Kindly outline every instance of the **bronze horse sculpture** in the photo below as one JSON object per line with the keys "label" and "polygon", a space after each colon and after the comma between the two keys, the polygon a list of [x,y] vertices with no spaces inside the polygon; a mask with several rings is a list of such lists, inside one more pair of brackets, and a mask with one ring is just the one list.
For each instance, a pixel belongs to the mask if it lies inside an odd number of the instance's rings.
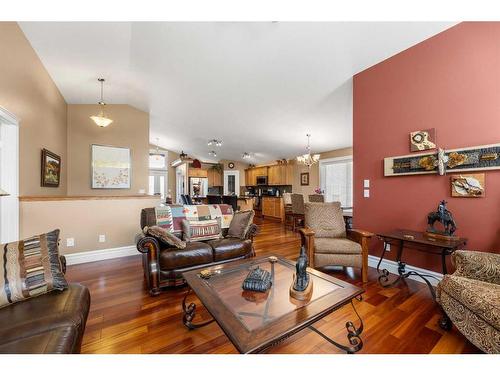
{"label": "bronze horse sculpture", "polygon": [[[451,212],[447,210],[446,205],[447,202],[443,199],[438,206],[438,211],[429,213],[427,218],[428,220],[428,232],[437,233],[443,234],[449,236],[453,236],[457,228]],[[436,221],[440,222],[444,227],[444,231],[439,231],[434,228],[434,224]]]}

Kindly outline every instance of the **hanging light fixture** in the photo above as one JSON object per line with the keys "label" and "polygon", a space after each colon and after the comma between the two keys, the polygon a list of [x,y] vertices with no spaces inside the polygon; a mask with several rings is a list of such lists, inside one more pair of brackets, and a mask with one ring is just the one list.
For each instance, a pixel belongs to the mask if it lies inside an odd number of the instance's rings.
{"label": "hanging light fixture", "polygon": [[297,156],[297,162],[304,165],[308,166],[309,168],[314,164],[318,162],[320,158],[320,154],[315,154],[311,155],[310,146],[310,134],[305,135],[307,136],[308,140],[306,149],[307,153],[299,156]]}
{"label": "hanging light fixture", "polygon": [[245,152],[242,154],[242,158],[245,159],[250,159],[251,157],[251,155],[247,152]]}
{"label": "hanging light fixture", "polygon": [[208,154],[213,157],[216,157],[217,155],[217,154],[213,149],[211,152],[210,150]]}
{"label": "hanging light fixture", "polygon": [[223,141],[222,140],[212,139],[210,140],[209,140],[207,144],[209,145],[207,146],[211,146],[214,145],[218,147],[221,147],[223,143]]}
{"label": "hanging light fixture", "polygon": [[103,78],[98,78],[99,83],[100,81],[101,87],[101,95],[100,100],[98,103],[99,107],[100,105],[100,110],[99,114],[94,116],[90,116],[91,119],[100,127],[106,127],[111,124],[113,120],[105,116],[104,108],[106,104],[103,99],[103,84],[106,80]]}

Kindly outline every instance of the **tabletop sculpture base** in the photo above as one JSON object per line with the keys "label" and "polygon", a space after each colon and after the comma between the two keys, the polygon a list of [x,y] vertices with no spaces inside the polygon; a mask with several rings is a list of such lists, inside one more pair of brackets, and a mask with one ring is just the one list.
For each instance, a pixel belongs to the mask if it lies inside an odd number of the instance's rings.
{"label": "tabletop sculpture base", "polygon": [[307,301],[311,298],[313,289],[313,283],[312,279],[310,280],[309,281],[307,287],[303,291],[299,291],[294,289],[294,286],[296,282],[296,275],[294,275],[293,281],[290,287],[290,296],[295,299],[301,301]]}

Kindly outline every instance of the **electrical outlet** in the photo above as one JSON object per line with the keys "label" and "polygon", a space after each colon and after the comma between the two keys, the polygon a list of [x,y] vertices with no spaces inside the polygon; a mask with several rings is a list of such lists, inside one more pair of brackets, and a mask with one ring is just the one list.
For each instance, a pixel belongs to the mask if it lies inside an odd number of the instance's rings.
{"label": "electrical outlet", "polygon": [[391,251],[391,247],[389,243],[384,243],[385,250],[386,252],[390,252]]}
{"label": "electrical outlet", "polygon": [[370,190],[368,189],[364,189],[364,198],[369,198],[370,196]]}
{"label": "electrical outlet", "polygon": [[100,234],[99,237],[99,242],[103,243],[104,241],[105,243],[106,239],[104,234]]}
{"label": "electrical outlet", "polygon": [[366,179],[365,178],[363,185],[364,188],[370,188],[370,180]]}
{"label": "electrical outlet", "polygon": [[66,246],[69,247],[73,247],[75,246],[75,242],[74,238],[67,238],[66,241]]}

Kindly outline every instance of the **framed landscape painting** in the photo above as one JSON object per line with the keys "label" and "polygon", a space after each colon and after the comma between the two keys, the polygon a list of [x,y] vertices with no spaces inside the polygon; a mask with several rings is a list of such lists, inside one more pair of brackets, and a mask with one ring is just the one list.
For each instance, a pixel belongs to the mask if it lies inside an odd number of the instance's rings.
{"label": "framed landscape painting", "polygon": [[59,187],[60,180],[61,162],[61,157],[46,149],[42,149],[41,158],[41,187]]}
{"label": "framed landscape painting", "polygon": [[130,189],[131,183],[131,164],[130,149],[128,148],[98,145],[92,144],[92,189]]}

